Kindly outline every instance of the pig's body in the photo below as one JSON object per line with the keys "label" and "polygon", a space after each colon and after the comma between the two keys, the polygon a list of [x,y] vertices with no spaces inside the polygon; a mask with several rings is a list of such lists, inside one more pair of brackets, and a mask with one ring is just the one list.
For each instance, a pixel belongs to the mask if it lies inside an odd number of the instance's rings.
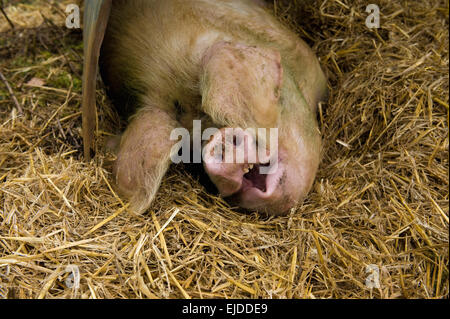
{"label": "pig's body", "polygon": [[[202,119],[202,127],[279,128],[279,155],[277,172],[263,178],[259,176],[252,179],[256,173],[245,175],[248,164],[205,164],[206,171],[224,196],[231,196],[241,207],[274,213],[282,213],[303,199],[311,187],[319,162],[321,140],[316,121],[316,104],[326,93],[326,81],[316,58],[306,44],[269,14],[256,1],[178,0],[139,0],[127,1],[115,0],[101,55],[102,74],[120,112],[131,116],[129,126],[122,137],[115,168],[115,174],[120,192],[129,197],[136,211],[143,211],[149,206],[168,166],[175,141],[169,140],[170,132],[177,127],[192,128],[193,119]],[[257,179],[261,180],[265,187],[254,187]]]}

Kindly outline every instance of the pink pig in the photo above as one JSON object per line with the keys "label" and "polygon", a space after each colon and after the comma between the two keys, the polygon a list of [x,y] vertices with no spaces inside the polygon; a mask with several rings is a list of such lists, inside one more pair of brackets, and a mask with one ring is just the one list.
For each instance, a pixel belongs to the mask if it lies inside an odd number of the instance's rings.
{"label": "pink pig", "polygon": [[[204,169],[221,194],[243,208],[269,214],[282,214],[303,201],[312,186],[320,160],[321,138],[316,119],[317,103],[326,96],[327,82],[316,57],[307,45],[255,0],[166,0],[162,1],[140,0],[114,0],[100,56],[102,77],[118,111],[129,118],[129,125],[121,137],[114,169],[117,186],[121,193],[130,199],[134,211],[143,212],[149,207],[164,175],[178,149],[176,140],[169,138],[174,129],[184,128],[192,132],[193,120],[202,120],[202,126],[219,128],[203,145],[203,159]],[[224,149],[224,145],[236,153],[237,147],[245,153],[242,161],[213,160],[214,150]],[[277,130],[277,151],[274,156],[269,150],[269,137],[250,133],[272,128]],[[236,128],[234,139],[226,141],[225,128]],[[266,151],[260,152],[260,138],[267,142]],[[269,174],[261,172],[264,167],[272,168]],[[248,160],[253,153],[254,161]]]}

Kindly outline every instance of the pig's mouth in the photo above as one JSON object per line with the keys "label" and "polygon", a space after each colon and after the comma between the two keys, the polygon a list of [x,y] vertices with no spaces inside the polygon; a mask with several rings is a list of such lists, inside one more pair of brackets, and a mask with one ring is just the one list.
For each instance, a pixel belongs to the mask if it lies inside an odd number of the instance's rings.
{"label": "pig's mouth", "polygon": [[282,160],[282,155],[278,152],[278,157],[273,159],[268,163],[257,163],[253,164],[247,163],[242,164],[236,163],[232,164],[220,163],[204,162],[205,169],[211,180],[215,185],[221,195],[232,203],[245,209],[252,210],[256,209],[260,211],[273,212],[283,212],[293,205],[292,199],[288,196],[286,196],[287,192],[293,190],[286,190],[285,181],[287,177],[287,164]]}
{"label": "pig's mouth", "polygon": [[[210,179],[215,185],[221,195],[228,198],[243,208],[264,207],[271,203],[279,201],[283,194],[283,181],[286,171],[284,161],[285,156],[278,149],[276,154],[272,154],[260,155],[255,143],[253,136],[245,131],[238,133],[237,137],[233,142],[231,151],[236,152],[236,158],[241,146],[244,151],[244,163],[240,162],[226,162],[226,156],[224,157],[224,144],[222,133],[215,135],[204,147],[204,168]],[[222,153],[216,157],[216,150],[222,148]]]}
{"label": "pig's mouth", "polygon": [[279,185],[281,179],[283,175],[284,171],[280,165],[280,162],[277,162],[278,167],[271,172],[271,174],[261,173],[261,169],[265,168],[266,170],[271,169],[270,163],[264,164],[257,164],[251,165],[244,171],[249,170],[242,177],[242,182],[241,187],[237,193],[241,193],[243,196],[247,195],[252,197],[255,196],[262,199],[270,197],[275,191]]}
{"label": "pig's mouth", "polygon": [[249,171],[243,175],[242,186],[241,191],[244,191],[248,189],[253,187],[258,189],[262,192],[265,193],[267,189],[267,174],[261,174],[260,171],[260,167],[267,167],[270,165],[268,164],[257,164],[255,165],[251,165],[247,168],[245,169]]}

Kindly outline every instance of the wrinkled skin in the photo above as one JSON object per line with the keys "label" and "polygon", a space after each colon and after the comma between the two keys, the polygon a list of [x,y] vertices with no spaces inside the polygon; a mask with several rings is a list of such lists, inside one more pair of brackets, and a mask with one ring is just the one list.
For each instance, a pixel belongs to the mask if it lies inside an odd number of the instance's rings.
{"label": "wrinkled skin", "polygon": [[[204,169],[221,194],[243,208],[273,214],[283,214],[304,199],[311,187],[320,161],[321,139],[316,120],[316,105],[326,94],[326,80],[315,56],[305,43],[268,13],[258,1],[232,0],[168,0],[162,1],[140,0],[127,1],[115,0],[100,57],[102,76],[117,107],[122,114],[131,115],[129,126],[121,137],[114,169],[117,186],[121,193],[130,199],[134,210],[141,212],[149,207],[171,160],[176,142],[169,139],[170,131],[181,126],[192,131],[192,120],[202,120],[202,128],[215,127],[221,129],[203,144],[205,154]],[[244,130],[248,128],[278,128],[278,153],[275,158],[266,151],[266,156],[257,156],[256,162],[228,163],[208,161],[212,149],[226,142],[223,137],[224,128],[242,128],[237,137],[244,145],[233,144],[230,148],[243,147],[246,154],[256,153],[256,137]],[[261,174],[259,168],[268,166],[269,162],[277,167],[271,174]]]}

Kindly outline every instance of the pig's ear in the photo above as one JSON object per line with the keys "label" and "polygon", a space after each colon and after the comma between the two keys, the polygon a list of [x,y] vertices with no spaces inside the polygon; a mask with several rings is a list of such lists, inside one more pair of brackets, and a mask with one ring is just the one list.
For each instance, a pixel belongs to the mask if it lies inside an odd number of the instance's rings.
{"label": "pig's ear", "polygon": [[280,94],[283,76],[283,71],[279,52],[271,49],[226,42],[221,42],[211,46],[204,56],[202,63],[204,70],[203,76],[201,80],[203,105],[204,110],[218,123],[230,126],[243,126],[276,127],[279,113],[278,101]]}
{"label": "pig's ear", "polygon": [[82,109],[83,131],[84,155],[86,161],[90,161],[91,151],[95,149],[94,144],[94,135],[96,119],[96,103],[95,98],[96,84],[96,80],[98,68],[98,60],[101,46],[108,21],[112,4],[112,0],[86,0],[85,4],[83,36],[84,44],[84,54],[83,77],[82,82],[83,86],[82,91]]}

